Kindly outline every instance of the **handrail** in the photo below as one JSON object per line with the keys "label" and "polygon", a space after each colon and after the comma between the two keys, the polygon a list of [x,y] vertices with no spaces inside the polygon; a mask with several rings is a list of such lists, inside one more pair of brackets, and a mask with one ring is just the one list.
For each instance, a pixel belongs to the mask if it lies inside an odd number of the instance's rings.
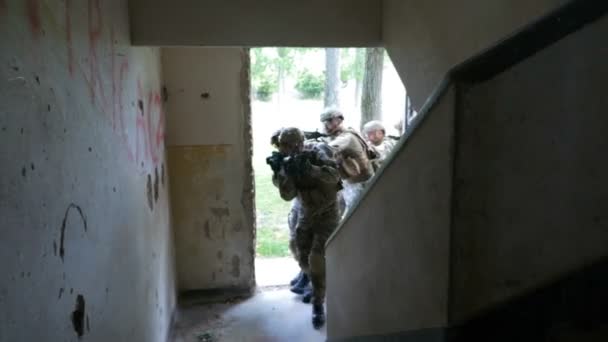
{"label": "handrail", "polygon": [[439,102],[452,82],[449,78],[444,78],[429,97],[416,117],[413,119],[409,130],[405,132],[391,153],[372,178],[364,189],[360,196],[356,199],[352,207],[347,212],[344,218],[334,232],[331,234],[326,243],[326,248],[334,238],[342,229],[349,220],[362,201],[366,197],[368,192],[372,189],[380,177],[393,162],[398,154],[408,142],[417,130],[420,125],[428,115],[428,114]]}
{"label": "handrail", "polygon": [[348,222],[353,214],[393,161],[412,137],[429,113],[439,102],[449,87],[458,83],[477,83],[486,81],[521,62],[568,35],[601,18],[608,12],[608,0],[572,0],[522,28],[478,54],[451,68],[426,100],[419,113],[414,119],[409,130],[405,132],[395,148],[367,185],[362,193],[349,210],[340,224],[328,239],[326,243],[326,249]]}

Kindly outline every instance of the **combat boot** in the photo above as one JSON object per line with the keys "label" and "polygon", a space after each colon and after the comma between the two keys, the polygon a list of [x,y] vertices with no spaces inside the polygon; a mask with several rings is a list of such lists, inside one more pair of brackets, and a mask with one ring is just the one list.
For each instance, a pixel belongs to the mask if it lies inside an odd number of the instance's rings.
{"label": "combat boot", "polygon": [[310,280],[307,274],[303,273],[299,280],[296,284],[291,287],[291,292],[298,294],[303,294],[305,291],[310,282]]}
{"label": "combat boot", "polygon": [[316,329],[320,329],[325,323],[325,315],[324,308],[323,304],[313,304],[312,317],[312,323],[314,328]]}
{"label": "combat boot", "polygon": [[290,282],[289,284],[292,286],[293,286],[297,283],[298,283],[300,279],[303,275],[304,274],[303,271],[300,271]]}
{"label": "combat boot", "polygon": [[313,294],[311,287],[304,292],[302,299],[302,302],[307,304],[311,303]]}

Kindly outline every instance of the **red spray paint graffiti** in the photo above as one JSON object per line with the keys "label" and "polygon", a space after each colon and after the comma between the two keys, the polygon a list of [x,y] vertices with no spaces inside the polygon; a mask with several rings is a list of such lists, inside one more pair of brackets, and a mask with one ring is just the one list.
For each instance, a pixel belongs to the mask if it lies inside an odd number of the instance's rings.
{"label": "red spray paint graffiti", "polygon": [[[140,80],[138,81],[139,112],[136,118],[136,158],[138,162],[142,162],[146,160],[151,161],[153,165],[158,165],[162,151],[164,139],[164,113],[162,109],[162,105],[160,93],[151,91],[147,93],[147,104],[143,104],[144,95]],[[157,122],[153,124],[153,114],[157,113]]]}
{"label": "red spray paint graffiti", "polygon": [[118,77],[113,79],[113,89],[117,89],[116,95],[114,98],[114,108],[112,124],[113,126],[114,132],[118,134],[125,148],[129,161],[136,162],[129,140],[125,119],[125,114],[123,102],[123,96],[124,92],[123,85],[126,81],[129,65],[127,60],[125,59],[121,64]]}
{"label": "red spray paint graffiti", "polygon": [[90,44],[89,51],[90,81],[89,83],[91,100],[94,105],[96,97],[95,95],[96,91],[99,91],[101,98],[105,99],[103,87],[101,83],[101,77],[97,52],[97,46],[102,35],[102,22],[101,5],[99,0],[88,0],[88,22],[89,44]]}
{"label": "red spray paint graffiti", "polygon": [[26,13],[32,34],[33,34],[34,38],[38,38],[40,35],[42,29],[40,13],[40,8],[38,0],[25,0],[25,7]]}
{"label": "red spray paint graffiti", "polygon": [[68,70],[71,77],[73,77],[74,69],[74,58],[72,42],[72,38],[71,15],[71,0],[65,0],[65,15],[66,37],[67,52],[68,62]]}
{"label": "red spray paint graffiti", "polygon": [[[66,26],[66,43],[68,62],[68,71],[72,77],[75,70],[80,70],[84,80],[88,85],[91,101],[110,121],[113,131],[117,134],[130,162],[136,163],[139,168],[140,173],[148,173],[161,162],[164,148],[165,121],[160,92],[153,90],[144,90],[141,81],[137,78],[136,90],[138,105],[135,112],[124,109],[125,85],[135,78],[129,78],[129,63],[126,55],[115,52],[117,43],[114,28],[110,27],[109,37],[110,45],[110,73],[103,73],[102,64],[98,52],[105,48],[102,12],[100,0],[88,0],[88,30],[89,46],[87,72],[78,66],[72,47],[71,0],[66,0],[65,14]],[[104,77],[111,80],[111,94],[106,95],[103,81]],[[128,133],[130,127],[135,127],[135,133],[132,138]]]}

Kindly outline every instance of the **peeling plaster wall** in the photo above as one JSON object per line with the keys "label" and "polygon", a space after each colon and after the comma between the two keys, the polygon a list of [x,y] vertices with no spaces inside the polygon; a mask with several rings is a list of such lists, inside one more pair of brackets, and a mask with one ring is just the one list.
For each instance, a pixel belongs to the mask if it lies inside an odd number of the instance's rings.
{"label": "peeling plaster wall", "polygon": [[163,67],[168,97],[168,127],[169,161],[173,223],[175,228],[178,282],[180,291],[223,288],[250,289],[254,283],[254,229],[253,180],[251,166],[251,147],[249,91],[249,58],[247,50],[238,48],[165,48],[163,52]]}
{"label": "peeling plaster wall", "polygon": [[130,48],[126,1],[79,1],[1,0],[0,5],[0,258],[0,341],[74,341],[80,333],[88,341],[165,341],[175,305],[173,253],[168,197],[168,183],[165,164],[163,106],[160,95],[160,55],[158,49]]}

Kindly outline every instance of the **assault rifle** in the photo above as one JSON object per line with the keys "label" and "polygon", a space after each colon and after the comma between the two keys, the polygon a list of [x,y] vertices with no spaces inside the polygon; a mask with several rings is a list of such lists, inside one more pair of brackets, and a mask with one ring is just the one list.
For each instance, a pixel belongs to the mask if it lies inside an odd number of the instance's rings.
{"label": "assault rifle", "polygon": [[316,131],[303,131],[304,135],[306,140],[317,140],[320,138],[328,137],[329,136],[325,134],[320,132],[318,130]]}
{"label": "assault rifle", "polygon": [[[318,154],[311,151],[305,151],[293,156],[288,156],[279,152],[274,151],[271,156],[267,157],[266,161],[267,163],[275,173],[279,172],[283,167],[286,173],[286,174],[297,178],[310,172],[312,165],[322,166],[327,165],[336,168],[338,168],[334,161],[324,158]],[[338,191],[343,189],[342,180],[339,180],[337,184]]]}
{"label": "assault rifle", "polygon": [[278,172],[282,167],[289,176],[301,176],[310,171],[311,164],[319,166],[328,165],[334,167],[336,167],[334,162],[330,160],[325,160],[319,157],[319,155],[311,151],[304,151],[292,156],[288,156],[279,152],[274,151],[271,156],[267,157],[266,162],[274,172]]}
{"label": "assault rifle", "polygon": [[280,171],[286,155],[283,154],[279,152],[274,151],[271,156],[270,156],[266,158],[266,162],[271,168],[275,173],[279,171]]}

